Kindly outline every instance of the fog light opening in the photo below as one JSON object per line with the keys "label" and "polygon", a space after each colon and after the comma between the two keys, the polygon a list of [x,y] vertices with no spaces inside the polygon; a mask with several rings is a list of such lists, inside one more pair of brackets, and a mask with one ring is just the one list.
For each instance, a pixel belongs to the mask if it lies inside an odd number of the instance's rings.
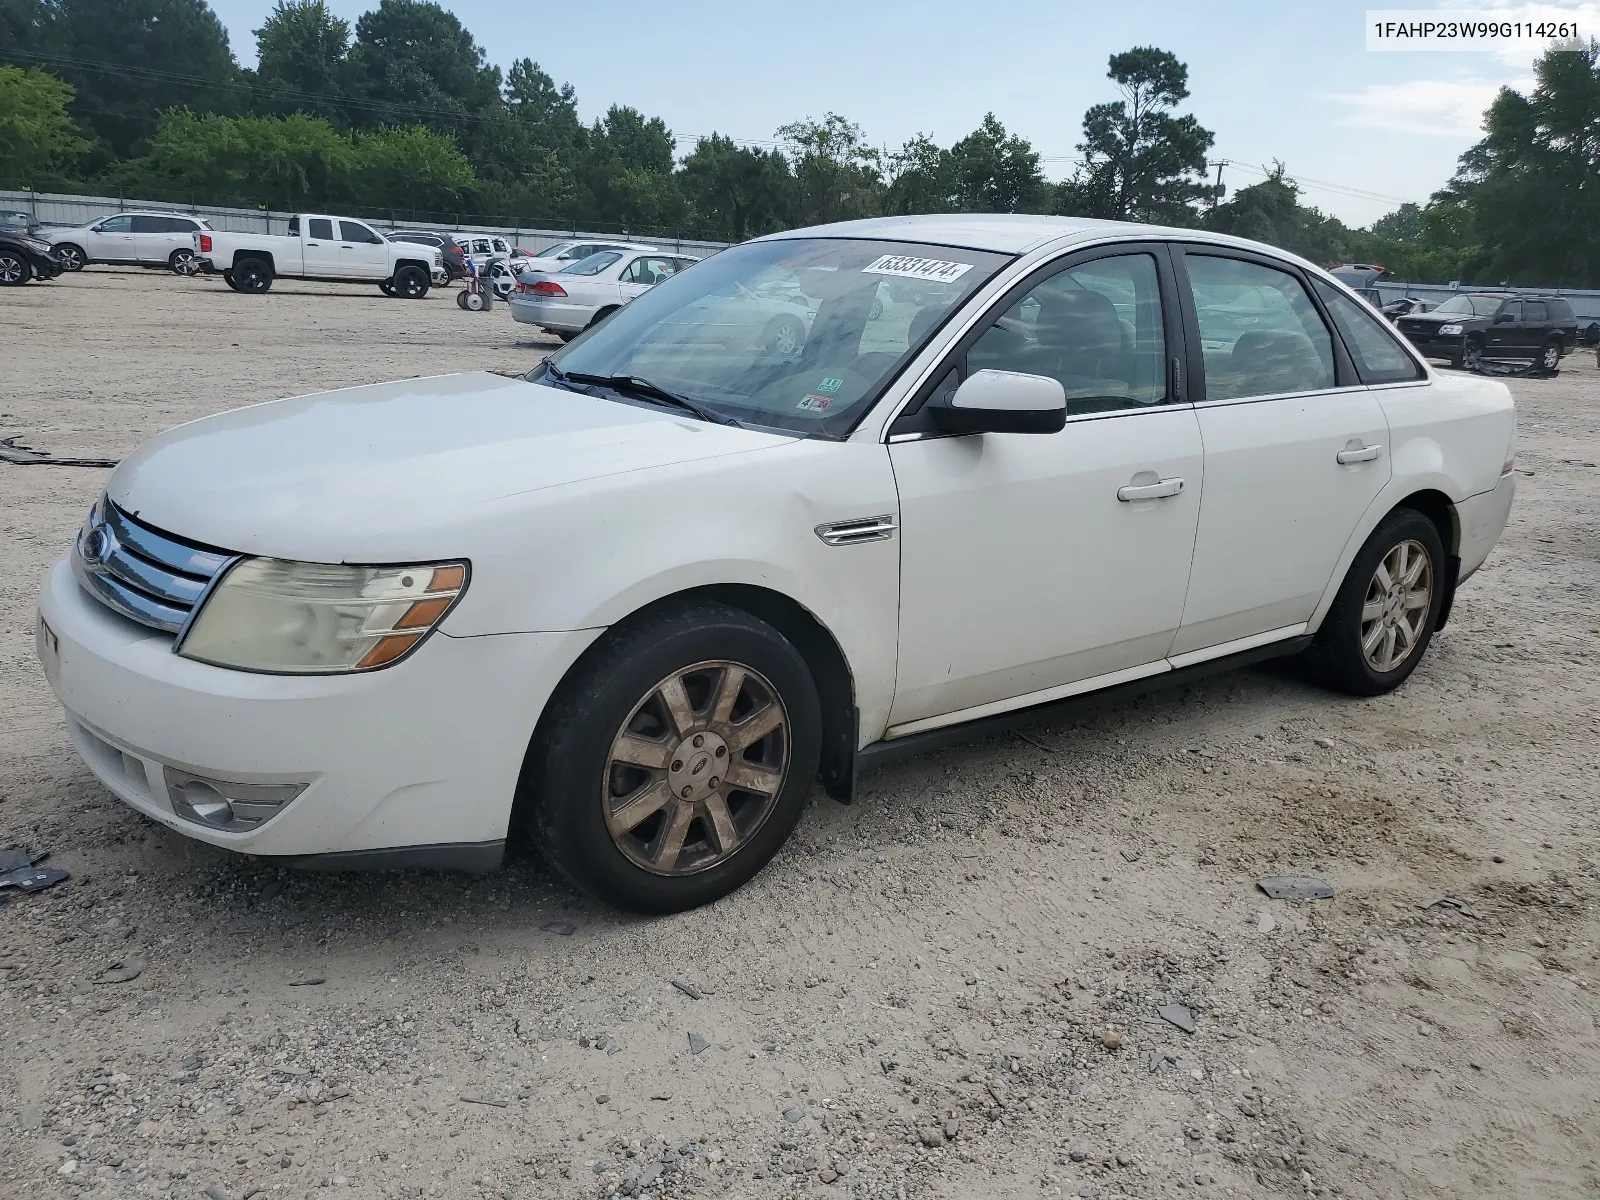
{"label": "fog light opening", "polygon": [[183,785],[179,792],[180,801],[194,819],[217,827],[228,827],[234,822],[235,816],[231,802],[214,787],[200,780],[190,780]]}

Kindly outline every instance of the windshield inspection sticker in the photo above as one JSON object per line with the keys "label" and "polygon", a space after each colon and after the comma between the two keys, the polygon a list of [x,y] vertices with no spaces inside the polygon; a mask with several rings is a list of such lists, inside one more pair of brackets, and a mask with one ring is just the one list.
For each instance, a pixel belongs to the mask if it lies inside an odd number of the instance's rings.
{"label": "windshield inspection sticker", "polygon": [[811,393],[805,395],[798,403],[797,407],[801,410],[821,412],[829,408],[832,402],[832,396]]}
{"label": "windshield inspection sticker", "polygon": [[825,393],[837,393],[842,386],[844,381],[840,378],[824,378],[817,386],[818,392]]}
{"label": "windshield inspection sticker", "polygon": [[896,255],[883,255],[861,270],[866,273],[917,279],[932,282],[952,282],[971,269],[971,264]]}

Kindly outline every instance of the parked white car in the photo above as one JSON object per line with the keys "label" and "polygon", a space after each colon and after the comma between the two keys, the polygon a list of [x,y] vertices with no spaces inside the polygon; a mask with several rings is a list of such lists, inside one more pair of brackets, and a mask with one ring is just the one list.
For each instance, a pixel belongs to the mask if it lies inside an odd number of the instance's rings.
{"label": "parked white car", "polygon": [[[208,843],[292,863],[493,866],[515,824],[582,888],[632,910],[674,911],[727,894],[768,863],[800,819],[814,782],[847,801],[864,765],[983,730],[1067,698],[1154,686],[1270,656],[1296,654],[1327,685],[1359,696],[1390,692],[1408,677],[1505,526],[1513,494],[1514,404],[1503,383],[1435,373],[1363,302],[1311,264],[1250,242],[1189,230],[1038,217],[967,215],[883,219],[792,231],[734,247],[646,293],[520,380],[480,372],[359,387],[243,408],[168,430],[124,459],[41,593],[37,649],[83,759],[108,789],[152,819]],[[783,285],[817,303],[804,348],[788,357],[738,339],[722,349],[678,336],[677,316],[701,300]],[[883,280],[917,281],[900,299],[879,297]],[[1242,329],[1231,306],[1266,294]]]}
{"label": "parked white car", "polygon": [[65,270],[76,271],[91,263],[161,267],[182,271],[194,254],[195,238],[213,228],[207,220],[178,213],[135,211],[114,214],[82,226],[44,229],[41,233],[52,245]]}
{"label": "parked white car", "polygon": [[700,261],[696,257],[652,251],[645,252],[606,250],[570,264],[552,274],[526,271],[518,277],[515,289],[507,297],[516,321],[535,325],[569,340],[653,287]]}
{"label": "parked white car", "polygon": [[512,271],[519,276],[525,270],[551,272],[559,270],[565,265],[604,251],[621,251],[660,252],[660,247],[629,242],[588,239],[576,239],[557,243],[531,254],[513,247],[511,261]]}
{"label": "parked white car", "polygon": [[386,238],[364,222],[350,218],[307,213],[290,218],[287,235],[215,232],[194,235],[194,249],[202,272],[220,273],[231,290],[251,294],[265,293],[278,276],[332,282],[375,283],[386,295],[410,299],[424,298],[430,287],[447,282],[441,248]]}

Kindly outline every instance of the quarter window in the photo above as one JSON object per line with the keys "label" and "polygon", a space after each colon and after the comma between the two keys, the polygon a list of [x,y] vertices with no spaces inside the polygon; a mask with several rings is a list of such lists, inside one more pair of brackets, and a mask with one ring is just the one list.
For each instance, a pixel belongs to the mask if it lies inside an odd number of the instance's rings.
{"label": "quarter window", "polygon": [[1086,413],[1152,406],[1166,399],[1166,342],[1161,309],[1159,277],[1154,257],[1145,253],[1099,258],[1061,272],[1041,282],[993,322],[967,353],[966,373],[992,369],[1043,375],[1059,380],[1066,392],[1068,413]]}
{"label": "quarter window", "polygon": [[1352,299],[1318,279],[1315,284],[1317,291],[1346,345],[1362,383],[1373,384],[1415,380],[1423,377],[1421,368],[1401,346],[1387,324],[1366,306]]}
{"label": "quarter window", "polygon": [[1335,386],[1332,336],[1300,281],[1289,272],[1243,260],[1190,253],[1185,258],[1200,334],[1208,400],[1232,399],[1329,389]]}

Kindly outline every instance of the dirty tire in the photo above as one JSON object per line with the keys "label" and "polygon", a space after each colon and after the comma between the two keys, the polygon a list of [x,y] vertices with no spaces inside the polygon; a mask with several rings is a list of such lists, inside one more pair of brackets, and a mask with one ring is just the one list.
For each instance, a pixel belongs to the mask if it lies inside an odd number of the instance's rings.
{"label": "dirty tire", "polygon": [[1452,355],[1450,363],[1453,368],[1470,370],[1475,369],[1482,357],[1483,346],[1480,340],[1474,337],[1468,337],[1464,343],[1463,347]]}
{"label": "dirty tire", "polygon": [[1562,344],[1559,338],[1551,338],[1545,344],[1541,351],[1540,364],[1545,371],[1553,372],[1559,369],[1562,356]]}
{"label": "dirty tire", "polygon": [[428,277],[418,266],[405,266],[395,273],[392,283],[394,294],[401,298],[412,299],[421,299],[427,295],[430,284]]}
{"label": "dirty tire", "polygon": [[[1310,676],[1329,688],[1354,695],[1369,696],[1389,692],[1405,681],[1421,661],[1435,631],[1444,593],[1446,553],[1435,524],[1416,510],[1402,508],[1391,513],[1382,521],[1357,554],[1312,645],[1301,658]],[[1362,645],[1363,615],[1378,568],[1396,548],[1408,543],[1419,545],[1427,555],[1430,592],[1427,602],[1426,615],[1409,653],[1389,670],[1378,670],[1370,663]]]}
{"label": "dirty tire", "polygon": [[257,258],[247,258],[235,263],[233,270],[233,282],[235,290],[247,294],[262,294],[269,290],[273,281],[273,270],[265,260]]}
{"label": "dirty tire", "polygon": [[[752,615],[720,603],[699,602],[650,614],[609,634],[587,653],[557,692],[529,748],[519,789],[519,807],[527,834],[557,869],[581,889],[620,909],[655,914],[682,911],[712,902],[745,884],[779,851],[801,817],[817,770],[821,732],[820,703],[814,681],[800,652],[777,630]],[[734,663],[753,671],[770,686],[786,717],[783,779],[765,813],[728,855],[690,873],[663,874],[638,865],[612,836],[605,811],[613,795],[613,742],[665,679],[708,661]],[[710,846],[710,826],[702,822],[690,828],[689,838],[704,837]],[[711,695],[703,700],[706,721],[713,720]],[[748,753],[731,742],[736,756]],[[677,804],[671,799],[660,820]]]}

